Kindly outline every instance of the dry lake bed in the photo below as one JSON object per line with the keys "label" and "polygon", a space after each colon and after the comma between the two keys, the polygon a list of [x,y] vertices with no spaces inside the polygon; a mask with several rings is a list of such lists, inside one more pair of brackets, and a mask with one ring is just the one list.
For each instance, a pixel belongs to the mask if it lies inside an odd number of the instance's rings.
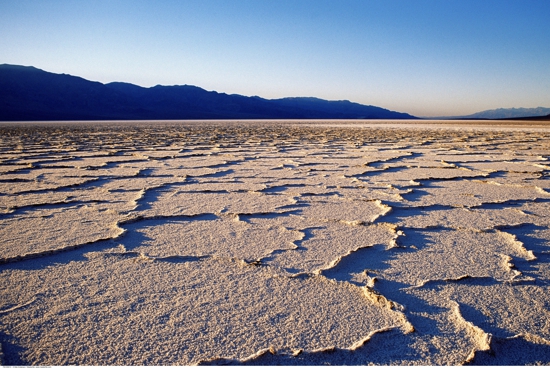
{"label": "dry lake bed", "polygon": [[5,365],[192,365],[196,364],[375,365],[550,364],[550,128],[516,123],[429,122],[233,122],[71,123],[0,124],[0,357]]}

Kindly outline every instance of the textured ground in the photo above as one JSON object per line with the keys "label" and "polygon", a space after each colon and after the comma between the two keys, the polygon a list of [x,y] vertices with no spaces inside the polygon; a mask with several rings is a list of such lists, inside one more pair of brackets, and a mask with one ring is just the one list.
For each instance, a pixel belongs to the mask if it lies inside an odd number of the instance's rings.
{"label": "textured ground", "polygon": [[257,123],[222,123],[80,124],[2,125],[0,129],[0,354],[4,364],[62,365],[66,364],[117,365],[244,363],[249,364],[446,364],[550,364],[550,129],[401,126],[337,124]]}

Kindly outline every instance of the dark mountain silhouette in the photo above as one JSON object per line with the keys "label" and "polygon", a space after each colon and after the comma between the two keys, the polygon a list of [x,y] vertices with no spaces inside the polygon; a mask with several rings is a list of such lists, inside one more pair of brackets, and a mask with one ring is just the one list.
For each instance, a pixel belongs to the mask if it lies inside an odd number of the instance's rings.
{"label": "dark mountain silhouette", "polygon": [[498,119],[501,120],[519,120],[538,121],[550,121],[550,114],[542,116],[532,116],[516,117],[512,118]]}
{"label": "dark mountain silhouette", "polygon": [[154,119],[415,119],[412,115],[392,111],[378,107],[358,104],[348,101],[330,101],[314,98],[286,98],[269,100],[255,96],[251,97],[207,91],[201,88],[190,85],[142,87],[127,83],[118,82],[103,84],[64,74],[54,74],[32,67],[2,64],[0,68],[0,121],[71,120],[131,120]]}

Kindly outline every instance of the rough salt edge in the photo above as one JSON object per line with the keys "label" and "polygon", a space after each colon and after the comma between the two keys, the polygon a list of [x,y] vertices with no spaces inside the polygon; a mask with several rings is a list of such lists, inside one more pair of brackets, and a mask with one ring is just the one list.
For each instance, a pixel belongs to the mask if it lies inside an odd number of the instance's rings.
{"label": "rough salt edge", "polygon": [[[55,191],[63,189],[67,189],[86,185],[95,182],[102,180],[98,177],[94,177],[81,182],[70,184],[62,184],[57,186],[44,188],[39,188],[26,190],[22,190],[17,192],[6,193],[12,195],[19,195],[39,193],[44,192]],[[35,182],[33,180],[29,182]]]}
{"label": "rough salt edge", "polygon": [[222,257],[214,255],[199,255],[195,256],[181,255],[157,256],[151,256],[141,252],[131,251],[127,251],[121,243],[118,248],[122,251],[116,252],[117,251],[99,252],[90,252],[85,255],[87,258],[102,257],[115,257],[124,258],[129,257],[134,258],[134,262],[168,262],[172,261],[189,262],[199,262],[206,259],[219,260],[223,262],[228,262],[233,263],[241,267],[252,267],[261,266],[261,262],[258,260],[249,260],[236,257]]}
{"label": "rough salt edge", "polygon": [[[537,192],[546,196],[550,196],[550,192],[539,186],[535,185],[524,185],[520,184],[502,183],[491,180],[471,180],[474,182],[478,182],[483,184],[499,186],[507,187],[512,188],[521,188],[526,189],[530,188],[535,190],[535,192]],[[515,172],[509,171],[505,171],[508,173],[513,173]]]}
{"label": "rough salt edge", "polygon": [[[107,203],[109,202],[97,199],[85,200],[72,199],[69,194],[65,199],[48,203],[30,204],[19,206],[4,207],[4,214],[11,214],[19,210],[32,209],[49,206],[62,205],[86,205],[90,203]],[[139,201],[145,198],[148,191],[160,189],[174,185],[180,184],[182,182],[178,181],[139,189],[136,194],[136,197],[128,201],[135,208],[125,211],[126,212],[136,211],[139,206]],[[45,190],[42,189],[34,191],[31,193],[43,192],[49,192],[66,187],[63,186]],[[23,194],[27,194],[31,192],[22,192],[14,194],[9,194],[13,196]],[[91,181],[98,181],[103,180],[100,178],[96,178]],[[73,187],[81,185],[81,184],[74,184],[68,187]],[[129,190],[126,192],[136,192]],[[86,182],[82,184],[86,184],[89,182]]]}
{"label": "rough salt edge", "polygon": [[[522,339],[528,342],[540,345],[547,345],[550,349],[550,340],[547,340],[539,336],[528,333],[520,333],[513,336],[504,338],[500,337],[493,336],[491,340],[491,344],[493,347],[496,343],[510,341],[518,339]],[[495,356],[498,351],[497,349],[492,349],[489,351],[479,351],[473,352],[474,356],[470,361],[466,361],[461,364],[464,365],[480,365],[476,363],[476,359],[479,355],[484,354],[488,355],[494,359],[499,359]],[[498,365],[498,363],[491,363],[491,365]]]}
{"label": "rough salt edge", "polygon": [[401,329],[404,334],[408,334],[412,333],[416,331],[415,327],[410,322],[407,318],[404,312],[405,308],[404,306],[388,299],[384,296],[368,286],[363,286],[361,288],[366,299],[370,301],[374,304],[376,304],[383,308],[389,309],[394,311],[399,314],[399,318],[402,324],[399,328]]}
{"label": "rough salt edge", "polygon": [[[421,280],[420,283],[401,289],[404,290],[422,288],[431,283],[446,282],[459,282],[465,280],[492,280],[501,283],[535,282],[536,280],[530,277],[519,279],[519,277],[523,275],[521,271],[517,270],[512,262],[513,258],[509,255],[505,254],[500,254],[503,260],[502,265],[510,272],[514,274],[510,280],[501,280],[488,276],[473,276],[466,274],[460,276],[440,279],[433,279]],[[453,228],[455,230],[469,230],[481,233],[488,233],[490,232],[501,236],[510,241],[511,245],[515,247],[518,251],[518,252],[523,254],[525,260],[529,262],[537,259],[532,250],[527,250],[523,242],[519,241],[515,235],[499,230],[503,228],[520,227],[526,225],[522,223],[517,225],[495,226],[494,228],[486,229]],[[437,226],[432,226],[421,229],[438,228]]]}
{"label": "rough salt edge", "polygon": [[[192,256],[179,254],[164,256],[151,256],[142,252],[126,251],[125,247],[121,244],[122,252],[109,252],[108,255],[127,256],[135,256],[142,260],[157,261],[162,261],[174,259],[197,261],[203,259],[211,258],[214,259],[229,259],[237,262],[243,265],[249,265],[260,266],[265,258],[269,258],[276,252],[286,251],[298,249],[298,246],[293,242],[297,241],[295,240],[287,244],[293,248],[277,248],[270,251],[266,254],[256,259],[247,259],[235,257],[221,257],[214,254],[201,254]],[[219,219],[225,218],[237,222],[241,221],[239,214],[225,213],[207,213],[188,216],[184,215],[168,216],[137,216],[124,220],[123,224],[130,224],[145,221],[164,219],[175,219],[190,220],[205,217],[215,217]],[[284,226],[279,227],[290,232],[296,232],[301,234],[302,238],[297,240],[301,240],[305,235],[301,231],[288,229]],[[301,273],[293,276],[301,276],[306,275],[310,276],[309,273]]]}
{"label": "rough salt edge", "polygon": [[[324,217],[319,217],[318,219],[324,222],[336,222],[351,226],[369,225],[374,224],[377,220],[386,215],[390,213],[393,209],[392,207],[384,203],[379,199],[356,199],[349,202],[372,202],[383,212],[373,215],[369,221],[356,220],[336,219],[332,219]],[[295,201],[294,205],[299,203],[296,197],[292,197]],[[280,206],[275,209],[279,209],[286,206]],[[300,216],[305,217],[313,218],[314,217],[308,216]],[[275,213],[281,213],[279,212],[272,212]]]}
{"label": "rough salt edge", "polygon": [[486,332],[482,329],[471,322],[466,320],[461,313],[459,304],[455,301],[451,299],[452,309],[453,312],[457,318],[458,325],[464,328],[472,338],[474,343],[474,346],[471,351],[467,357],[462,364],[467,364],[471,362],[475,357],[477,352],[486,352],[490,353],[492,351],[491,346],[492,334]]}
{"label": "rough salt edge", "polygon": [[[377,244],[367,244],[369,245],[364,245],[354,248],[330,261],[326,266],[327,267],[322,267],[312,271],[310,272],[315,275],[321,275],[324,271],[328,271],[335,267],[345,258],[360,250],[370,248]],[[381,223],[377,224],[371,224],[367,225],[359,224],[353,224],[353,226],[359,226],[372,227],[370,226],[384,227],[389,229],[391,234],[393,234],[392,238],[389,243],[386,247],[386,251],[387,250],[398,247],[397,242],[397,238],[403,235],[403,231],[398,230],[398,226],[393,224],[387,223]]]}
{"label": "rough salt edge", "polygon": [[463,317],[460,311],[460,305],[455,301],[451,300],[451,304],[453,305],[452,309],[456,316],[460,325],[464,326],[474,340],[475,344],[467,358],[463,361],[461,365],[467,365],[471,363],[475,360],[477,354],[481,353],[492,354],[493,352],[492,344],[496,341],[501,340],[512,340],[520,338],[524,338],[526,340],[537,344],[550,346],[550,340],[545,339],[537,335],[526,333],[521,333],[510,337],[504,338],[496,337],[470,322]]}
{"label": "rough salt edge", "polygon": [[243,359],[234,359],[219,357],[201,360],[194,365],[239,365],[248,363],[252,363],[256,360],[268,355],[275,356],[281,356],[296,357],[302,353],[317,354],[333,353],[339,351],[346,353],[354,352],[362,347],[372,339],[375,335],[399,329],[399,326],[389,326],[369,332],[367,336],[355,342],[349,348],[340,348],[333,346],[315,349],[310,351],[305,351],[300,348],[296,349],[292,349],[292,354],[284,353],[278,353],[276,349],[272,346],[260,350]]}
{"label": "rough salt edge", "polygon": [[[516,235],[508,233],[502,230],[519,228],[532,225],[532,223],[526,223],[522,222],[522,223],[503,225],[497,225],[487,228],[478,228],[455,226],[449,226],[451,227],[436,225],[429,225],[421,227],[405,227],[408,229],[415,231],[421,231],[425,230],[427,231],[435,229],[441,230],[464,231],[470,231],[478,233],[493,233],[502,237],[506,240],[520,253],[526,261],[533,261],[537,259],[532,250],[528,250],[523,242],[517,239]],[[398,235],[404,235],[403,231],[399,230]],[[394,225],[397,229],[400,225],[388,223],[390,225]],[[463,208],[468,211],[471,211],[471,208]]]}
{"label": "rough salt edge", "polygon": [[[349,256],[358,251],[363,249],[367,249],[377,244],[369,244],[354,248],[330,261],[321,267],[311,271],[304,271],[290,274],[285,276],[291,278],[305,278],[317,276],[322,276],[329,280],[335,281],[322,274],[323,272],[328,271],[337,266],[345,257]],[[348,226],[363,226],[367,227],[372,226],[387,227],[393,234],[393,236],[386,248],[388,250],[395,248],[403,248],[397,243],[397,239],[401,236],[404,236],[404,233],[398,229],[398,226],[393,224],[384,222],[376,224],[365,224],[361,222],[351,222],[337,221],[347,225]],[[261,264],[264,259],[272,256],[269,254],[251,263],[256,264]],[[291,243],[297,247],[290,249],[275,249],[272,253],[280,250],[287,251],[295,250],[299,248],[294,242]],[[304,228],[300,230],[295,230],[302,233],[303,235],[302,239],[298,239],[298,241],[302,240],[305,235],[303,232]],[[280,269],[282,267],[270,266],[276,268]]]}
{"label": "rough salt edge", "polygon": [[527,250],[524,243],[517,239],[516,235],[505,232],[495,227],[494,233],[501,236],[517,249],[519,253],[522,253],[527,261],[533,261],[538,259],[534,254],[532,250]]}
{"label": "rough salt edge", "polygon": [[119,239],[124,236],[127,230],[120,227],[121,222],[120,221],[115,224],[114,228],[118,230],[118,234],[111,237],[100,238],[83,243],[75,244],[59,248],[51,249],[37,252],[27,253],[15,256],[10,257],[6,257],[0,258],[0,264],[4,264],[18,262],[36,258],[40,258],[45,256],[49,256],[64,252],[70,251],[84,247],[93,244],[106,241],[110,241]]}

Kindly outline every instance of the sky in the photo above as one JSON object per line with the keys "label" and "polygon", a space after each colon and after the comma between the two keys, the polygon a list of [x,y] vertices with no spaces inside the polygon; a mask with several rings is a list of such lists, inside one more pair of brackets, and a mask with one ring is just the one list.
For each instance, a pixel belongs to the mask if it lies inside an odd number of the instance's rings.
{"label": "sky", "polygon": [[267,98],[296,97],[317,97],[330,100],[348,100],[421,116],[448,116],[465,115],[489,109],[519,107],[550,107],[550,0],[226,0],[176,0],[172,1],[112,0],[0,0],[0,63],[33,66],[53,73],[65,73],[104,83],[120,81],[147,87],[158,85],[195,85],[207,90]]}

